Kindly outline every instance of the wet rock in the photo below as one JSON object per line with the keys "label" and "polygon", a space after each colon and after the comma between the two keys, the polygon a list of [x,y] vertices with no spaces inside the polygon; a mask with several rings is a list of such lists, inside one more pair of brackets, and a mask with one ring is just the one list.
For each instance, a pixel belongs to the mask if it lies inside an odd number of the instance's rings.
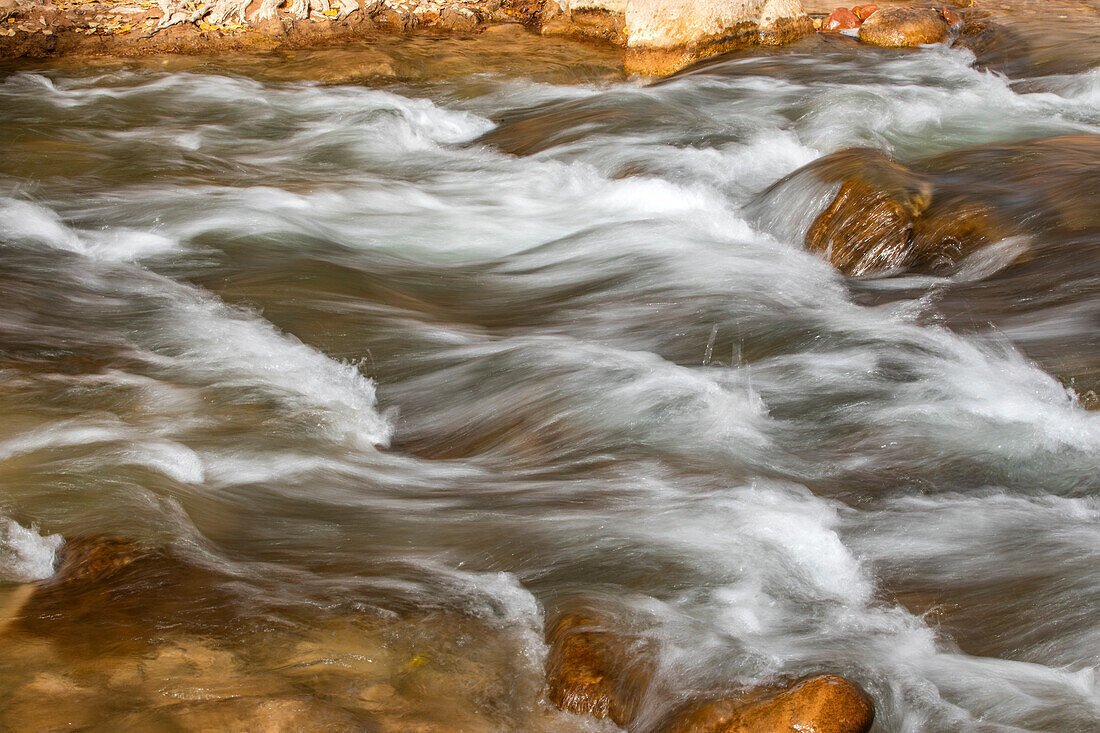
{"label": "wet rock", "polygon": [[4,717],[0,722],[0,727],[6,730],[45,731],[90,729],[96,715],[94,704],[98,691],[80,685],[66,675],[50,672],[40,672],[32,677],[28,683],[13,690],[7,690],[3,707]]}
{"label": "wet rock", "polygon": [[187,733],[203,733],[209,731],[262,731],[266,733],[293,733],[310,730],[362,730],[362,724],[355,717],[314,700],[287,698],[277,699],[246,697],[242,696],[203,702],[188,703],[177,705],[161,712],[172,722],[172,729]]}
{"label": "wet rock", "polygon": [[590,714],[599,718],[608,718],[625,728],[634,718],[654,670],[638,638],[610,629],[607,621],[591,615],[568,613],[558,618],[549,628],[547,640],[551,647],[547,665],[547,674],[551,701],[561,709],[569,712]]}
{"label": "wet rock", "polygon": [[963,195],[938,195],[931,206],[913,222],[910,270],[931,273],[947,273],[969,255],[979,249],[1011,236],[1012,232],[999,215],[988,205]]}
{"label": "wet rock", "polygon": [[840,184],[834,199],[814,221],[807,232],[805,240],[807,248],[820,254],[845,274],[862,275],[902,269],[910,264],[912,257],[911,245],[913,222],[931,203],[932,195],[931,183],[876,150],[854,149],[831,155],[807,167],[820,181]]}
{"label": "wet rock", "polygon": [[506,15],[519,21],[523,24],[538,30],[565,12],[556,0],[502,0],[501,8]]}
{"label": "wet rock", "polygon": [[68,539],[59,551],[58,570],[52,578],[37,584],[13,625],[18,631],[60,639],[75,646],[132,647],[139,648],[161,628],[177,629],[228,626],[238,619],[238,613],[228,595],[221,587],[217,575],[162,550],[118,537],[85,536]]}
{"label": "wet rock", "polygon": [[392,32],[402,32],[414,29],[417,24],[417,19],[409,7],[403,4],[394,5],[386,2],[374,17],[374,21],[381,27]]}
{"label": "wet rock", "polygon": [[860,19],[851,11],[846,8],[840,7],[833,10],[825,20],[823,26],[823,30],[828,31],[833,31],[858,28],[860,25]]}
{"label": "wet rock", "polygon": [[953,45],[971,50],[975,55],[977,64],[1016,74],[1029,71],[1031,51],[1030,43],[1025,36],[993,20],[987,11],[968,9],[960,24],[959,35]]}
{"label": "wet rock", "polygon": [[789,239],[804,238],[805,245],[848,275],[868,275],[905,271],[951,275],[981,263],[985,256],[964,263],[984,248],[998,244],[1000,267],[1025,263],[1048,242],[1065,236],[1086,241],[1100,230],[1100,135],[1085,134],[971,147],[899,164],[875,150],[851,149],[828,155],[792,173],[763,192],[747,208],[756,223]]}
{"label": "wet rock", "polygon": [[131,565],[136,559],[147,552],[133,541],[117,537],[79,536],[66,541],[58,553],[58,560],[55,575],[50,578],[47,585],[53,586],[84,582],[91,580],[108,577]]}
{"label": "wet rock", "polygon": [[783,688],[758,690],[729,699],[710,699],[694,703],[679,711],[664,725],[658,728],[659,733],[816,733],[866,733],[874,721],[874,709],[871,700],[859,686],[839,676],[825,675],[791,683]]}
{"label": "wet rock", "polygon": [[898,48],[943,42],[948,36],[950,27],[940,11],[924,7],[888,7],[873,14],[860,26],[859,37],[861,41],[878,46]]}
{"label": "wet rock", "polygon": [[[1100,229],[1100,135],[1078,134],[1005,144],[985,145],[935,156],[914,162],[911,167],[922,175],[934,177],[937,185],[936,200],[952,198],[958,202],[978,201],[995,209],[1020,232],[1042,233],[1051,227],[1067,232],[1092,232]],[[998,170],[998,176],[991,178],[986,173],[992,169]]]}
{"label": "wet rock", "polygon": [[872,4],[863,4],[865,5],[854,6],[852,9],[852,13],[862,22],[867,20],[872,15],[879,10],[879,6]]}

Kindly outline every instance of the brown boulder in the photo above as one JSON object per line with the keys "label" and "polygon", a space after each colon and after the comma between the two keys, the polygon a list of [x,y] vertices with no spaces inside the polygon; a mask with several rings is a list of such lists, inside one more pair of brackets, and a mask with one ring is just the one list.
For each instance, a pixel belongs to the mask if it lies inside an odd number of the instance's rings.
{"label": "brown boulder", "polygon": [[727,699],[713,699],[697,702],[682,709],[669,721],[658,729],[660,733],[864,733],[870,729],[874,719],[874,709],[871,700],[859,686],[839,676],[825,675],[794,682],[784,687],[758,690],[743,696]]}
{"label": "brown boulder", "polygon": [[[922,159],[903,165],[872,149],[851,149],[825,156],[773,185],[759,199],[767,207],[781,207],[784,200],[820,213],[803,230],[806,247],[822,256],[847,275],[868,275],[901,270],[946,275],[976,250],[1013,237],[1038,235],[1018,244],[1029,247],[1044,240],[1051,230],[1076,236],[1100,228],[1096,191],[1100,190],[1100,135],[1070,135],[1039,140],[979,146]],[[823,210],[819,209],[823,184],[836,185],[836,192]]]}
{"label": "brown boulder", "polygon": [[838,7],[831,12],[829,16],[825,19],[822,30],[831,31],[860,28],[860,19],[851,11],[846,8]]}
{"label": "brown boulder", "polygon": [[575,713],[587,713],[599,718],[609,718],[620,726],[626,727],[635,716],[652,674],[652,666],[641,649],[638,638],[610,629],[607,621],[589,615],[568,612],[550,626],[547,639],[551,647],[547,664],[547,674],[551,701],[562,710]]}
{"label": "brown boulder", "polygon": [[888,7],[873,14],[860,26],[859,37],[861,41],[878,46],[895,48],[908,47],[941,42],[948,37],[949,27],[941,12],[930,8],[918,7]]}
{"label": "brown boulder", "polygon": [[863,275],[906,268],[912,260],[911,238],[914,220],[932,203],[932,186],[927,180],[891,160],[880,152],[867,149],[854,149],[836,153],[810,165],[811,169],[822,182],[841,184],[834,199],[810,226],[805,238],[807,248],[822,255],[841,271],[851,275]]}

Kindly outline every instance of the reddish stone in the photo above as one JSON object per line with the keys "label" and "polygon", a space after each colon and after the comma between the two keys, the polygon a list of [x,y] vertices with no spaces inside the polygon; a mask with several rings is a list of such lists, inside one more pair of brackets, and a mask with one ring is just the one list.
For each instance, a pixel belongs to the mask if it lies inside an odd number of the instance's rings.
{"label": "reddish stone", "polygon": [[851,11],[846,8],[841,7],[836,9],[826,18],[823,29],[827,31],[833,31],[859,28],[861,24],[860,19]]}
{"label": "reddish stone", "polygon": [[598,718],[609,718],[621,727],[629,727],[648,686],[653,669],[650,659],[644,654],[640,640],[628,633],[612,630],[607,620],[576,613],[567,613],[551,625],[547,638],[550,648],[547,665],[550,700],[559,708],[568,712],[594,715]]}
{"label": "reddish stone", "polygon": [[872,15],[879,10],[878,6],[873,4],[866,4],[853,7],[852,12],[861,22],[866,20]]}
{"label": "reddish stone", "polygon": [[792,683],[784,687],[751,691],[746,695],[700,701],[688,705],[657,729],[662,733],[774,733],[798,731],[808,733],[866,733],[874,721],[874,706],[864,690],[853,682],[834,675],[823,675]]}

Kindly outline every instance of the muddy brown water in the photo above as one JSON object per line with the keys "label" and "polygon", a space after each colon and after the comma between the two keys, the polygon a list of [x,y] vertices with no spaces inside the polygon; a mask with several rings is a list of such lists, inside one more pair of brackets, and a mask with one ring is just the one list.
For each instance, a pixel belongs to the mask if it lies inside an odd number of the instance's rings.
{"label": "muddy brown water", "polygon": [[[652,721],[696,692],[831,672],[857,680],[876,702],[876,731],[1092,730],[1100,716],[1097,686],[1100,414],[1093,410],[1100,381],[1095,142],[1100,132],[1100,77],[1088,24],[1040,22],[1021,12],[1011,32],[1025,40],[996,61],[959,47],[886,52],[836,35],[720,57],[655,84],[621,77],[621,58],[599,46],[524,36],[517,28],[474,39],[393,38],[368,45],[227,58],[88,59],[8,65],[0,76],[0,542],[5,645],[0,728],[44,730],[611,730],[610,724],[557,712],[545,697],[543,624],[566,598],[602,607],[653,652],[654,678],[638,719]],[[845,278],[801,246],[806,228],[836,190],[806,183],[788,205],[760,198],[773,183],[822,156],[849,147],[874,147],[950,189],[983,196],[1020,234],[949,274]],[[121,540],[74,578],[63,559],[95,537]]]}

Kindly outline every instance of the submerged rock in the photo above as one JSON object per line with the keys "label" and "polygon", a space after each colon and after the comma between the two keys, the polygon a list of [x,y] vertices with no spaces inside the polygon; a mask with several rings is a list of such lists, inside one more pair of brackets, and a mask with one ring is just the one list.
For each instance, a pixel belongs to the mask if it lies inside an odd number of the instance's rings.
{"label": "submerged rock", "polygon": [[567,712],[590,714],[599,718],[608,718],[624,728],[634,718],[652,675],[652,666],[640,651],[638,638],[610,628],[607,621],[588,615],[571,613],[561,616],[551,626],[546,639],[551,646],[547,664],[547,674],[551,702]]}
{"label": "submerged rock", "polygon": [[35,585],[14,624],[15,630],[61,640],[74,645],[113,648],[123,646],[139,649],[162,628],[195,629],[232,624],[239,616],[227,593],[221,588],[218,575],[161,549],[118,537],[84,536],[68,539],[58,552],[58,568],[54,576]]}
{"label": "submerged rock", "polygon": [[813,206],[827,186],[836,187],[801,234],[791,231],[791,236],[803,236],[806,248],[818,254],[847,275],[861,276],[900,272],[947,273],[974,251],[1020,232],[986,200],[967,193],[964,187],[955,187],[934,174],[897,163],[879,151],[868,149],[850,149],[826,156],[793,173],[763,193],[760,200],[766,207]]}
{"label": "submerged rock", "polygon": [[709,699],[692,704],[674,714],[673,718],[658,729],[660,733],[866,733],[874,721],[874,707],[869,697],[859,686],[840,676],[824,675],[791,683],[785,687],[758,689],[745,695],[724,699]]}
{"label": "submerged rock", "polygon": [[[952,274],[973,254],[996,243],[1004,243],[1005,265],[1023,259],[1031,247],[1052,229],[1076,236],[1100,229],[1097,194],[1100,190],[1100,135],[1073,135],[1007,144],[979,146],[901,164],[872,149],[849,149],[828,155],[792,173],[763,192],[749,208],[758,222],[785,237],[802,237],[807,248],[823,257],[845,274],[862,276],[906,271],[933,274]],[[995,178],[988,175],[990,169],[999,171]]]}
{"label": "submerged rock", "polygon": [[827,183],[839,183],[839,189],[834,199],[813,222],[805,236],[806,247],[821,255],[846,274],[859,275],[902,269],[909,266],[913,258],[912,231],[914,222],[933,200],[931,183],[877,151],[866,149],[855,149],[837,153],[808,166],[816,177]]}
{"label": "submerged rock", "polygon": [[949,36],[949,27],[941,12],[931,8],[921,7],[888,7],[872,14],[860,27],[859,39],[864,42],[879,46],[896,48],[943,42]]}

